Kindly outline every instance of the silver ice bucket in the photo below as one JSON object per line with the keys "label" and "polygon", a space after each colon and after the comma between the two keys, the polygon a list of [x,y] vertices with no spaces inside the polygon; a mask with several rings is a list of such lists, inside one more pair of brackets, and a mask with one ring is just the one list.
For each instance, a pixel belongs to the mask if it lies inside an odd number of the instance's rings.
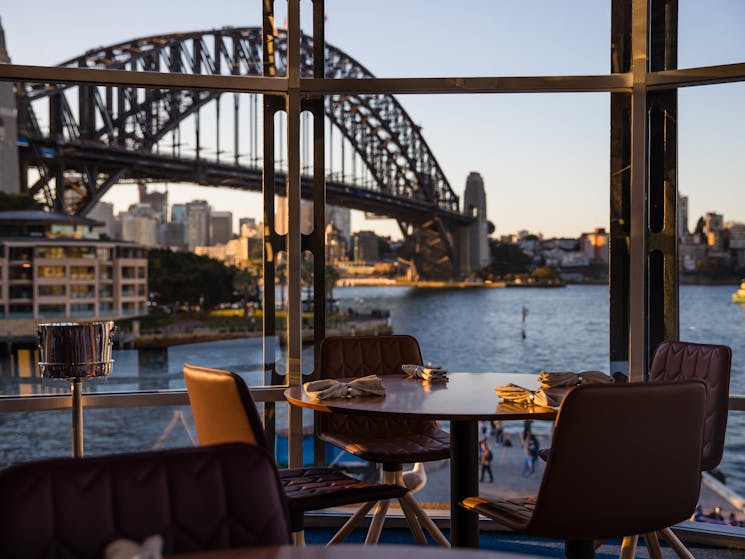
{"label": "silver ice bucket", "polygon": [[61,379],[85,379],[91,377],[102,377],[111,374],[113,361],[111,357],[115,327],[113,320],[81,323],[66,322],[38,324],[37,331],[39,342],[39,367],[43,377]]}

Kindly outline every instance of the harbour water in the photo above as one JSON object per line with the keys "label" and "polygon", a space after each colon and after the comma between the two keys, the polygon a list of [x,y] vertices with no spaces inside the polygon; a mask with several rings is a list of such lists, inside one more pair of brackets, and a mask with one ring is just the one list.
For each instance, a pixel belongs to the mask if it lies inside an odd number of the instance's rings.
{"label": "harbour water", "polygon": [[[357,287],[335,288],[334,295],[342,309],[352,308],[361,312],[388,308],[394,332],[414,335],[420,342],[424,359],[453,371],[508,371],[536,373],[542,370],[609,370],[608,341],[608,289],[604,286],[571,286],[561,289],[520,288],[500,289],[417,289],[409,287]],[[114,372],[110,378],[86,382],[86,391],[148,390],[182,388],[181,368],[184,362],[235,370],[254,385],[263,383],[263,348],[261,339],[245,339],[177,346],[164,351],[114,351]],[[136,408],[85,411],[86,454],[91,454],[192,444],[185,425],[190,426],[189,411],[166,408]],[[731,394],[745,394],[745,307],[731,303],[732,286],[685,286],[680,287],[680,336],[682,340],[726,344],[733,348]],[[70,451],[70,416],[68,411],[0,414],[0,465],[43,456],[68,455]],[[726,477],[727,485],[741,495],[745,493],[745,412],[730,412],[724,461],[719,469]],[[51,384],[41,379],[12,377],[3,370],[0,386],[4,394],[69,392],[65,383]],[[310,373],[313,363],[311,346],[304,353],[303,370]],[[522,319],[523,306],[529,311],[524,323]],[[281,363],[281,348],[277,346],[277,360]],[[517,431],[521,426],[507,426]]]}

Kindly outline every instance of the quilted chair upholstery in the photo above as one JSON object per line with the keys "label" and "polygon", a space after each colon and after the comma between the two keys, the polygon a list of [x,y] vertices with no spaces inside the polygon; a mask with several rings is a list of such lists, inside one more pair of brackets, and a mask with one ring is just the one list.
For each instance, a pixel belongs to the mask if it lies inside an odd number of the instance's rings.
{"label": "quilted chair upholstery", "polygon": [[[322,440],[370,462],[381,463],[383,467],[383,482],[403,483],[402,464],[407,463],[419,463],[450,458],[450,445],[449,434],[441,429],[435,420],[370,417],[338,413],[318,413],[316,417],[316,434]],[[387,335],[383,336],[341,336],[324,338],[320,346],[320,355],[317,373],[321,379],[353,378],[369,375],[403,375],[401,364],[422,364],[421,351],[416,338],[406,335]],[[401,505],[418,542],[427,543],[417,524],[417,518],[438,543],[447,547],[448,542],[409,493]],[[379,503],[368,538],[372,542],[376,541],[375,531],[381,530],[388,504]],[[367,511],[374,506],[373,502],[367,504]]]}
{"label": "quilted chair upholstery", "polygon": [[[266,437],[261,419],[248,387],[241,377],[229,371],[185,364],[183,372],[200,444],[215,444],[239,441],[268,448]],[[279,469],[279,476],[287,499],[290,512],[290,523],[295,543],[301,543],[304,526],[304,513],[308,511],[366,502],[371,500],[399,498],[407,492],[401,485],[372,483],[358,480],[333,468],[310,468]],[[350,532],[357,520],[353,520],[346,527]]]}
{"label": "quilted chair upholstery", "polygon": [[594,558],[594,540],[618,537],[628,534],[652,532],[686,519],[694,510],[699,496],[701,451],[703,438],[706,387],[701,380],[670,383],[637,383],[622,385],[585,385],[574,388],[564,399],[555,422],[551,451],[537,496],[523,499],[490,500],[480,497],[471,497],[463,501],[462,505],[518,532],[533,536],[565,539],[566,556],[571,559]]}
{"label": "quilted chair upholstery", "polygon": [[[164,450],[94,457],[50,459],[14,465],[0,472],[0,558],[9,559],[101,559],[108,544],[117,539],[125,538],[140,542],[157,533],[164,538],[164,554],[227,548],[285,544],[290,542],[286,505],[273,460],[264,450],[243,443],[208,447]],[[246,484],[246,479],[261,481]]]}
{"label": "quilted chair upholstery", "polygon": [[[720,462],[723,454],[728,413],[728,403],[732,352],[729,347],[722,345],[706,344],[678,341],[663,341],[656,349],[648,375],[648,382],[673,382],[697,379],[701,380],[707,385],[706,409],[701,467],[701,471],[708,471],[715,468]],[[667,527],[658,531],[670,544],[680,558],[689,559],[693,557],[670,528]],[[657,534],[645,534],[647,545],[655,550],[659,548]],[[632,558],[637,538],[633,536],[627,552],[622,553],[622,558]]]}
{"label": "quilted chair upholstery", "polygon": [[707,386],[706,417],[704,428],[704,442],[701,466],[702,471],[708,471],[718,466],[723,456],[727,420],[732,352],[729,347],[722,345],[705,344],[677,341],[664,341],[656,349],[648,376],[648,382],[666,382],[696,379],[703,380]]}
{"label": "quilted chair upholstery", "polygon": [[[317,435],[323,440],[365,460],[395,467],[400,464],[448,459],[450,450],[449,434],[441,429],[436,421],[411,419],[371,417],[335,413],[331,414],[319,414],[316,424]],[[374,374],[381,375],[402,374],[401,364],[422,364],[422,358],[417,339],[407,335],[388,335],[390,336],[330,337],[323,340],[320,348],[319,377],[325,379],[351,378]]]}

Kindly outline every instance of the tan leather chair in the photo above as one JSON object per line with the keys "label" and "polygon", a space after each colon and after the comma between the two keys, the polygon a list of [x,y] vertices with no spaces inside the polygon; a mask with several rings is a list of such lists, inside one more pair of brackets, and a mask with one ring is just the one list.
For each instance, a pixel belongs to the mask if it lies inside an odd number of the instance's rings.
{"label": "tan leather chair", "polygon": [[489,500],[481,497],[471,497],[463,501],[462,505],[518,532],[533,536],[566,540],[566,556],[571,559],[594,559],[594,540],[656,531],[686,519],[693,512],[699,497],[701,453],[703,442],[706,388],[702,380],[671,383],[637,383],[622,385],[584,385],[571,390],[562,403],[554,427],[551,451],[537,496],[518,499]]}
{"label": "tan leather chair", "polygon": [[230,548],[289,544],[290,538],[286,504],[273,458],[263,449],[243,443],[206,447],[174,449],[80,458],[57,458],[17,464],[0,472],[0,556],[4,559],[45,559],[50,558],[101,559],[108,545],[116,540],[127,539],[140,543],[154,534],[162,537],[164,555]]}
{"label": "tan leather chair", "polygon": [[[237,441],[249,443],[266,449],[268,445],[259,413],[244,380],[239,376],[229,371],[185,364],[183,372],[200,444],[206,445]],[[387,499],[403,497],[408,491],[400,485],[371,483],[358,480],[332,468],[311,468],[279,469],[279,476],[288,501],[293,541],[297,544],[303,543],[304,513],[308,511],[366,502],[372,499]],[[362,518],[354,517],[343,526],[346,533],[350,532]],[[338,536],[331,543],[341,541]]]}
{"label": "tan leather chair", "polygon": [[[707,387],[705,428],[701,464],[701,471],[708,471],[718,467],[723,455],[728,414],[729,391],[732,351],[729,347],[722,345],[706,344],[678,341],[664,341],[656,349],[648,376],[648,382],[673,382],[697,379],[703,380]],[[695,559],[668,526],[658,532],[669,542],[679,556],[684,559]],[[622,558],[632,558],[637,537],[633,537],[622,554]],[[645,538],[648,546],[655,549],[660,548],[655,534],[646,534]]]}
{"label": "tan leather chair", "polygon": [[[357,415],[320,413],[316,415],[316,433],[318,438],[365,460],[382,464],[383,482],[403,484],[403,464],[448,459],[450,455],[449,434],[441,429],[435,420],[390,418],[374,418]],[[388,335],[384,336],[349,336],[327,337],[321,342],[318,376],[322,379],[353,378],[372,374],[383,375],[393,374],[402,375],[401,364],[423,364],[418,342],[414,337],[406,335]],[[426,529],[437,543],[449,547],[448,541],[412,496],[408,494],[399,502],[418,543],[427,543],[420,525]],[[382,528],[388,508],[388,500],[378,502],[368,538],[375,541]],[[371,501],[357,513],[366,514],[377,503]]]}

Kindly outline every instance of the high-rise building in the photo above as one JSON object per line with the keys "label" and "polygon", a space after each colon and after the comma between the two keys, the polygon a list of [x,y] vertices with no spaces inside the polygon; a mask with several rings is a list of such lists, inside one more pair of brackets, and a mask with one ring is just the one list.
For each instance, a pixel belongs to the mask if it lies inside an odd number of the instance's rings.
{"label": "high-rise building", "polygon": [[201,200],[195,200],[186,204],[187,240],[188,249],[192,251],[198,246],[210,246],[210,218],[211,208],[207,201]]}
{"label": "high-rise building", "polygon": [[326,224],[332,224],[344,240],[348,243],[351,238],[351,210],[347,207],[331,206],[327,206],[325,218]]}
{"label": "high-rise building", "polygon": [[226,211],[213,211],[210,215],[210,236],[211,246],[225,244],[233,238],[233,216],[232,212]]}
{"label": "high-rise building", "polygon": [[142,204],[149,204],[153,211],[158,223],[164,223],[167,221],[168,211],[168,193],[166,192],[161,193],[156,191],[148,192],[147,187],[144,183],[138,183],[139,201]]}
{"label": "high-rise building", "polygon": [[121,221],[122,233],[122,240],[129,241],[148,247],[154,247],[158,245],[157,238],[157,234],[158,220],[154,211],[148,204],[138,204],[130,206],[128,212],[120,214],[119,219]]}
{"label": "high-rise building", "polygon": [[[0,192],[15,194],[20,193],[17,140],[16,109],[15,85],[11,82],[0,82]],[[6,49],[4,31],[0,21],[0,64],[9,64],[11,61]]]}
{"label": "high-rise building", "polygon": [[171,208],[171,221],[178,222],[185,222],[187,218],[187,214],[186,205],[180,203],[178,204],[173,204]]}
{"label": "high-rise building", "polygon": [[488,242],[489,226],[486,210],[486,198],[483,180],[479,172],[470,172],[467,178],[464,196],[464,212],[475,218],[469,229],[468,236],[468,262],[467,267],[469,271],[482,268],[488,265],[490,261],[489,246]]}
{"label": "high-rise building", "polygon": [[176,250],[183,250],[187,248],[186,227],[186,223],[183,221],[170,221],[163,225],[163,239],[162,244],[166,247]]}
{"label": "high-rise building", "polygon": [[115,239],[117,230],[116,221],[114,214],[114,204],[107,202],[99,201],[88,214],[86,217],[93,220],[98,221],[103,223],[103,225],[98,227],[93,227],[93,232],[104,235],[110,239]]}

